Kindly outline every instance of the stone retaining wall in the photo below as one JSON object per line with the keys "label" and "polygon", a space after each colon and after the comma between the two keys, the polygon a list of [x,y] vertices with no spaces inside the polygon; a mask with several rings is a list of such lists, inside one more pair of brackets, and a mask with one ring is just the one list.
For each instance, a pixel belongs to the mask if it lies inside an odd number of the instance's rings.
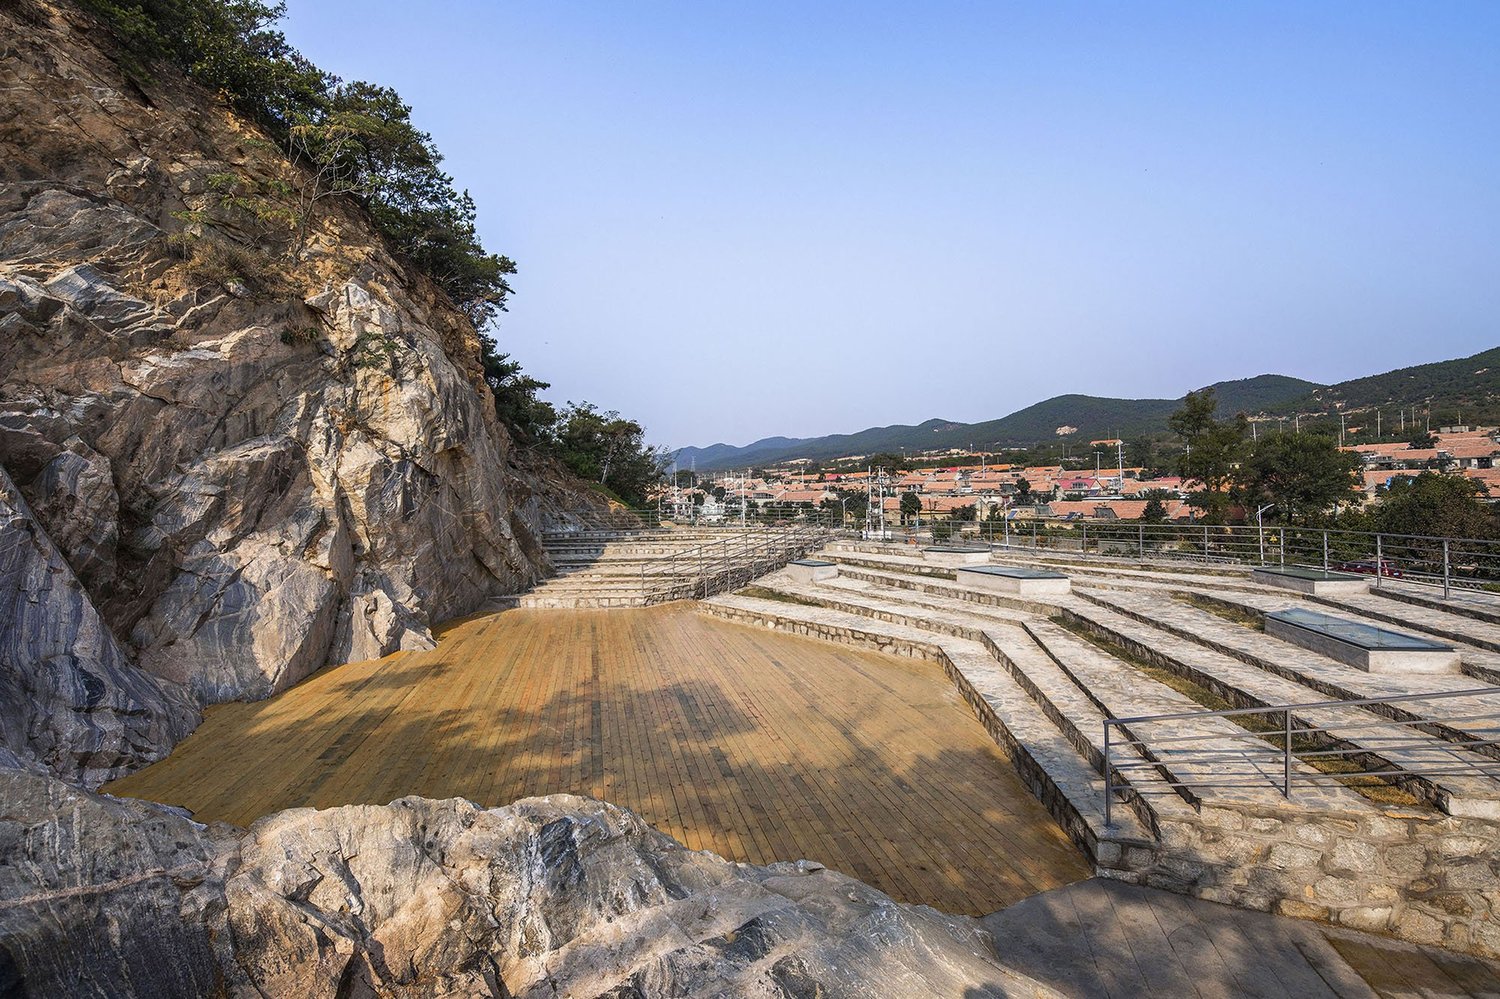
{"label": "stone retaining wall", "polygon": [[1125,874],[1126,879],[1239,906],[1392,935],[1414,943],[1434,944],[1489,957],[1500,957],[1500,824],[1482,819],[1457,818],[1426,810],[1390,808],[1345,813],[1239,805],[1203,807],[1191,821],[1161,821],[1162,851],[1157,865],[1142,874]]}

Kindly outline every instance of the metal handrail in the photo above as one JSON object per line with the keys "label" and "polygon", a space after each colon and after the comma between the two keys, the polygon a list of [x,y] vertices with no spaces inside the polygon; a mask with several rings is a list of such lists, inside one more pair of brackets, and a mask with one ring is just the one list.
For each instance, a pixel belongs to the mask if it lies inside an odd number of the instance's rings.
{"label": "metal handrail", "polygon": [[[1265,786],[1265,771],[1249,761],[1260,779],[1243,779],[1249,775],[1235,772],[1213,780],[1173,780],[1162,767],[1247,760],[1242,751],[1222,748],[1223,744],[1248,742],[1260,749],[1280,749],[1280,791],[1289,800],[1295,782],[1324,783],[1363,777],[1416,779],[1461,775],[1500,779],[1500,686],[1377,697],[1313,701],[1259,707],[1177,712],[1103,719],[1104,824],[1111,825],[1115,792],[1120,789],[1117,774],[1134,795],[1142,792],[1124,776],[1133,771],[1155,771],[1162,785],[1178,790]],[[1482,697],[1498,697],[1492,710],[1460,715],[1371,718],[1333,725],[1314,725],[1292,716],[1300,712]],[[1198,733],[1178,736],[1136,737],[1129,726],[1164,722],[1238,717],[1251,715],[1280,716],[1280,725],[1274,730],[1208,736]],[[1420,739],[1410,738],[1355,745],[1344,738],[1353,731],[1387,729],[1402,731],[1421,726],[1447,728],[1461,738]],[[1378,761],[1378,765],[1344,773],[1296,773],[1292,761],[1331,760],[1339,757]],[[1380,757],[1382,751],[1441,752],[1444,761],[1404,768]],[[1295,753],[1292,748],[1294,735],[1322,739],[1328,744]],[[1186,742],[1198,747],[1195,753],[1166,750],[1159,757],[1150,750]],[[1115,760],[1116,751],[1129,746],[1143,754],[1140,759]],[[1496,725],[1451,729],[1454,723],[1490,720]],[[1498,738],[1475,738],[1493,732]]]}
{"label": "metal handrail", "polygon": [[[640,569],[641,589],[646,604],[688,596],[707,596],[774,569],[822,544],[826,533],[816,526],[762,529],[754,532],[738,530],[726,537],[642,562]],[[661,581],[648,585],[648,576]]]}
{"label": "metal handrail", "polygon": [[1354,531],[1340,528],[1304,527],[1280,524],[1209,525],[1187,522],[1148,523],[1137,520],[1099,520],[1034,517],[1010,517],[1002,520],[944,521],[933,527],[895,529],[909,537],[952,535],[1010,550],[1044,550],[1105,558],[1116,557],[1214,564],[1297,566],[1335,571],[1352,564],[1352,570],[1371,575],[1376,588],[1393,581],[1441,587],[1445,600],[1457,589],[1474,590],[1500,583],[1500,540]]}

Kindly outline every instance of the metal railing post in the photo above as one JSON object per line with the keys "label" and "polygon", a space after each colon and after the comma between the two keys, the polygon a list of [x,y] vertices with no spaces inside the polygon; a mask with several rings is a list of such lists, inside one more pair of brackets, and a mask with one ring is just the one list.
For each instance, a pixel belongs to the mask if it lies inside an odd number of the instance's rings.
{"label": "metal railing post", "polygon": [[1284,728],[1283,791],[1284,797],[1289,799],[1290,795],[1291,767],[1291,733],[1292,729],[1290,707],[1284,713]]}
{"label": "metal railing post", "polygon": [[1323,557],[1323,572],[1329,572],[1329,541],[1328,530],[1324,529],[1322,533]]}
{"label": "metal railing post", "polygon": [[1204,560],[1206,564],[1209,559],[1209,527],[1204,524],[1203,531],[1203,540]]}
{"label": "metal railing post", "polygon": [[1086,555],[1088,551],[1088,535],[1087,522],[1082,523],[1082,542],[1081,553]]}
{"label": "metal railing post", "polygon": [[1383,572],[1383,557],[1382,536],[1378,532],[1375,539],[1376,543],[1375,587],[1379,589]]}
{"label": "metal railing post", "polygon": [[1443,541],[1443,588],[1445,600],[1450,598],[1450,545],[1449,540],[1445,538]]}
{"label": "metal railing post", "polygon": [[1105,787],[1104,814],[1104,823],[1106,828],[1112,824],[1112,794],[1113,788],[1112,779],[1111,756],[1110,726],[1107,720],[1103,725],[1103,764]]}
{"label": "metal railing post", "polygon": [[1144,524],[1139,524],[1138,529],[1139,534],[1138,541],[1139,560],[1144,561],[1145,556],[1144,539],[1145,532],[1144,529]]}

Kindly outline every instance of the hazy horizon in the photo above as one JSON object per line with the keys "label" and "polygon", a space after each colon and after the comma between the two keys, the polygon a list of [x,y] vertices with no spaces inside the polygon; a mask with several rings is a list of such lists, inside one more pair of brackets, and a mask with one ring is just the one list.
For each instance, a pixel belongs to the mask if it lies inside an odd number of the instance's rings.
{"label": "hazy horizon", "polygon": [[588,400],[642,421],[653,440],[676,446],[824,435],[929,419],[990,420],[1058,393],[1171,398],[1194,386],[1270,372],[1326,383],[1475,352],[1500,341],[1500,114],[1500,4],[1108,5],[687,4],[423,5],[290,0],[288,38],[325,69],[396,86],[447,157],[446,167],[476,198],[485,245],[517,260],[516,294],[496,333],[502,348],[552,385],[551,400]]}

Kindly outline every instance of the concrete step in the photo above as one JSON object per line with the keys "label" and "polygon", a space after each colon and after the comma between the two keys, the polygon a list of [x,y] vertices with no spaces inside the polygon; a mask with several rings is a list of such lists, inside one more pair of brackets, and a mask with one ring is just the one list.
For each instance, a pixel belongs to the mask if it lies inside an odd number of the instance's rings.
{"label": "concrete step", "polygon": [[[1311,686],[1303,674],[1322,676],[1359,672],[1177,601],[1164,601],[1154,595],[1080,590],[1064,615],[1097,636],[1206,687],[1237,707],[1254,707],[1366,696],[1322,681]],[[1489,817],[1500,809],[1500,784],[1492,779],[1445,773],[1457,767],[1478,766],[1493,769],[1496,763],[1413,726],[1396,736],[1375,726],[1392,712],[1346,707],[1297,711],[1293,719],[1294,727],[1328,727],[1331,738],[1348,747],[1367,749],[1366,768],[1403,770],[1411,778],[1402,782],[1407,789],[1451,814]]]}
{"label": "concrete step", "polygon": [[[1391,616],[1373,616],[1354,604],[1339,604],[1276,590],[1263,590],[1247,593],[1191,589],[1186,591],[1238,610],[1263,618],[1267,613],[1292,607],[1302,607],[1348,620],[1377,627],[1396,627],[1413,635],[1435,641],[1453,644],[1459,652],[1463,672],[1488,684],[1500,684],[1500,654],[1489,649],[1440,632],[1429,630],[1413,622]],[[1437,689],[1420,683],[1412,690]],[[1480,686],[1472,681],[1463,681],[1463,687]]]}
{"label": "concrete step", "polygon": [[641,595],[557,594],[549,594],[533,592],[517,597],[517,606],[535,609],[599,609],[633,607],[642,607],[647,605],[647,599]]}
{"label": "concrete step", "polygon": [[[1196,804],[1206,799],[1224,799],[1275,807],[1282,801],[1283,752],[1228,719],[1211,715],[1119,726],[1130,738],[1145,741],[1147,754],[1174,786]],[[1202,705],[1048,620],[1025,622],[1025,631],[1103,713],[1113,718],[1204,712]],[[1367,807],[1365,800],[1343,786],[1298,788],[1299,803],[1322,809],[1360,810]],[[1312,767],[1293,761],[1293,777],[1312,778],[1321,776]]]}
{"label": "concrete step", "polygon": [[916,576],[906,573],[849,566],[842,566],[838,579],[861,582],[891,590],[900,590],[899,598],[919,605],[948,606],[974,606],[1045,615],[1056,613],[1058,606],[1047,598],[1026,599],[987,591],[972,590],[953,581],[935,577]]}
{"label": "concrete step", "polygon": [[1448,598],[1442,597],[1440,588],[1406,583],[1402,581],[1389,581],[1382,584],[1378,592],[1384,597],[1496,624],[1500,624],[1500,595],[1482,591],[1454,589]]}

